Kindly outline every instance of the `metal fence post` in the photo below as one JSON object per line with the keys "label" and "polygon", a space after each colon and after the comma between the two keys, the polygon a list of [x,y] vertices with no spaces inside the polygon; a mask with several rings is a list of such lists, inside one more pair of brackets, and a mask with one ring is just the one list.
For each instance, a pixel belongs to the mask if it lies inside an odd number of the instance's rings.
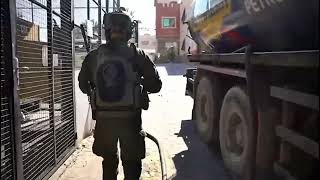
{"label": "metal fence post", "polygon": [[48,43],[49,44],[48,49],[48,56],[50,57],[51,61],[51,80],[50,89],[52,90],[51,95],[51,99],[49,107],[51,107],[51,112],[49,109],[49,117],[52,117],[53,138],[54,152],[54,160],[55,166],[57,163],[57,156],[56,137],[56,125],[55,108],[55,75],[54,68],[53,49],[54,44],[53,39],[53,30],[54,32],[53,25],[53,20],[52,13],[53,15],[52,4],[52,0],[47,0],[47,5],[49,10],[47,12],[47,19],[48,24],[47,24],[49,32],[48,35],[50,37]]}
{"label": "metal fence post", "polygon": [[[72,34],[72,81],[73,91],[72,89],[73,95],[73,102],[74,106],[73,107],[74,123],[75,139],[77,144],[78,135],[77,133],[76,112],[76,98],[75,93],[76,95],[75,82],[75,78],[76,80],[75,73],[75,42],[74,33],[73,33]],[[74,22],[74,0],[72,0],[71,3],[71,22]],[[72,29],[72,33],[73,31]],[[73,28],[74,30],[74,27]]]}
{"label": "metal fence post", "polygon": [[11,72],[13,76],[11,79],[12,79],[12,86],[11,84],[12,89],[13,101],[11,105],[12,113],[13,117],[14,139],[14,148],[13,146],[14,151],[15,159],[14,157],[15,163],[14,162],[15,168],[15,176],[16,180],[24,180],[23,169],[22,145],[21,123],[21,116],[20,101],[18,93],[18,64],[18,60],[16,56],[16,0],[9,0],[10,16],[11,35],[12,61],[12,68],[13,72]]}

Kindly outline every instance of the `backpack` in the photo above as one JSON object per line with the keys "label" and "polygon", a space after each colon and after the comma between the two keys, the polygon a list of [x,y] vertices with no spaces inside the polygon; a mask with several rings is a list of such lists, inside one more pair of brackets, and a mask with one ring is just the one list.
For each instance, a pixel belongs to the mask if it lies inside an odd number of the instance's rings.
{"label": "backpack", "polygon": [[96,68],[94,72],[95,90],[95,95],[94,100],[96,112],[106,112],[103,116],[112,117],[126,117],[134,115],[136,111],[142,109],[142,93],[141,76],[138,71],[135,65],[134,60],[135,54],[132,48],[125,46],[120,51],[122,52],[121,55],[113,52],[106,46],[100,46],[97,51],[97,55]]}

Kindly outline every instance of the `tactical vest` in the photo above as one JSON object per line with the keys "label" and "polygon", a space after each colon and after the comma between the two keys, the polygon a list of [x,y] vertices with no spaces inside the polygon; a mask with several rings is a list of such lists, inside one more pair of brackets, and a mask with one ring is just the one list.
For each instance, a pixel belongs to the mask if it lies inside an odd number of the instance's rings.
{"label": "tactical vest", "polygon": [[97,53],[97,58],[95,64],[95,68],[92,75],[95,86],[94,91],[93,97],[91,97],[91,103],[93,111],[95,110],[107,118],[109,117],[114,118],[123,118],[133,116],[136,112],[142,108],[142,92],[141,77],[139,74],[133,59],[135,55],[133,49],[127,46],[124,46],[115,50],[118,52],[112,52],[110,48],[107,47],[107,45],[103,45],[98,48]]}

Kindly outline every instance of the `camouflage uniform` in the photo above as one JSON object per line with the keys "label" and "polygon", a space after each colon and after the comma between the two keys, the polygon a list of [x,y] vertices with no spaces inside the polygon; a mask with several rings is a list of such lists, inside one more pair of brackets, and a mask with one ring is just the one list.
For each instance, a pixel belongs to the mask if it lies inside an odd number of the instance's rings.
{"label": "camouflage uniform", "polygon": [[[138,180],[141,173],[141,161],[145,156],[145,143],[144,139],[140,134],[142,121],[141,118],[141,110],[138,110],[132,118],[104,118],[103,112],[96,111],[96,126],[94,136],[93,153],[104,158],[103,165],[103,175],[104,179],[112,180],[112,179],[116,180],[117,174],[117,169],[119,161],[117,147],[118,139],[120,143],[122,164],[124,169],[125,179],[129,180]],[[162,83],[155,67],[151,60],[146,56],[142,50],[138,50],[134,48],[135,56],[132,60],[134,60],[139,72],[143,78],[143,85],[145,90],[151,93],[155,93],[160,91]],[[92,80],[92,69],[94,69],[97,56],[97,50],[92,50],[86,57],[84,61],[78,78],[79,82],[79,86],[82,92],[88,94],[89,92],[89,88],[88,81]],[[110,44],[101,46],[106,46],[116,55],[123,55],[124,53],[120,47],[121,46],[128,46],[123,44],[119,46],[119,45]]]}

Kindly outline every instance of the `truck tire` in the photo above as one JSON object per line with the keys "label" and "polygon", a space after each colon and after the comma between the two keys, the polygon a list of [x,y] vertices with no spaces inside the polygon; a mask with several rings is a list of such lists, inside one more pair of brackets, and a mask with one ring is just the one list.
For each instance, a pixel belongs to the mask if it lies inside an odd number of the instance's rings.
{"label": "truck tire", "polygon": [[208,144],[211,144],[215,142],[218,144],[219,140],[219,132],[217,131],[219,126],[218,124],[219,122],[219,104],[222,100],[219,102],[217,94],[218,94],[218,92],[214,90],[214,82],[209,79],[205,77],[201,79],[197,88],[195,102],[194,115],[195,119],[196,129],[202,141],[203,141]]}
{"label": "truck tire", "polygon": [[249,100],[249,98],[243,89],[239,87],[232,87],[227,93],[224,98],[221,110],[219,127],[220,127],[219,131],[220,147],[222,157],[225,165],[232,173],[241,178],[244,178],[245,174],[248,172],[250,164],[249,159],[252,154],[254,149],[253,138],[254,132],[252,112]]}

